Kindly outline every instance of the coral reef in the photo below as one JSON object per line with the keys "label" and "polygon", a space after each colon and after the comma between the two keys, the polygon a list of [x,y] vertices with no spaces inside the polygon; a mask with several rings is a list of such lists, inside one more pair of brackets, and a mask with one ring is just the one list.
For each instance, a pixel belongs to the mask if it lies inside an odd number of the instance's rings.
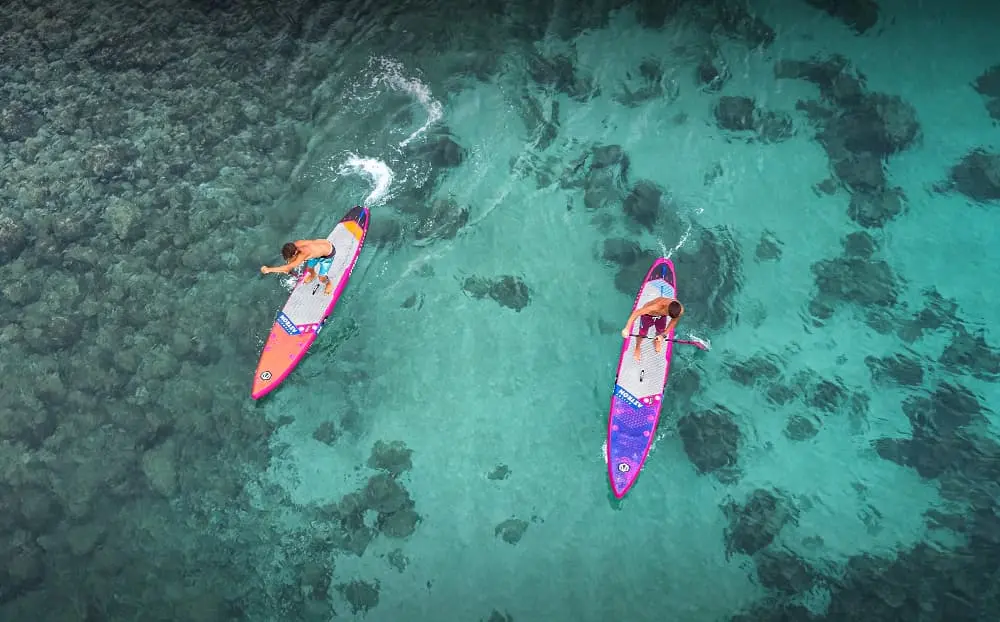
{"label": "coral reef", "polygon": [[721,96],[716,104],[714,111],[716,122],[720,128],[732,132],[753,131],[759,141],[767,143],[780,142],[794,136],[794,130],[791,117],[788,113],[763,110],[758,107],[754,99],[746,96]]}
{"label": "coral reef", "polygon": [[472,276],[465,279],[462,286],[463,291],[470,296],[477,299],[490,298],[502,306],[519,312],[528,306],[530,302],[530,290],[520,277],[509,275],[505,275],[492,279],[484,277]]}
{"label": "coral reef", "polygon": [[738,475],[737,466],[741,437],[739,426],[735,423],[733,413],[721,405],[715,405],[711,410],[686,415],[677,422],[678,430],[685,452],[700,473],[705,474],[718,472],[719,476],[727,481],[731,481]]}
{"label": "coral reef", "polygon": [[982,74],[976,78],[973,84],[974,89],[987,99],[986,106],[988,112],[993,120],[1000,122],[1000,64],[991,67]]}
{"label": "coral reef", "polygon": [[723,510],[730,522],[725,538],[728,555],[736,552],[752,555],[770,545],[778,535],[786,524],[797,522],[799,511],[779,490],[756,489],[741,503],[729,499],[723,506]]}
{"label": "coral reef", "polygon": [[508,544],[515,545],[520,541],[530,523],[521,519],[511,518],[502,522],[495,527],[495,535]]}
{"label": "coral reef", "polygon": [[950,169],[948,183],[938,186],[938,190],[954,190],[977,202],[995,201],[1000,200],[1000,154],[991,153],[983,149],[974,149],[968,153]]}
{"label": "coral reef", "polygon": [[876,25],[879,19],[879,5],[873,0],[805,0],[808,4],[824,11],[831,16],[841,20],[858,34],[862,34]]}
{"label": "coral reef", "polygon": [[847,215],[864,228],[881,228],[905,211],[904,197],[901,190],[890,185],[885,170],[887,159],[914,144],[920,138],[920,127],[914,108],[898,96],[868,91],[865,76],[852,70],[849,61],[842,56],[835,54],[824,59],[796,60],[782,60],[775,64],[775,76],[780,79],[804,79],[819,87],[820,100],[802,100],[796,105],[818,129],[816,137],[826,152],[835,177],[853,193]]}

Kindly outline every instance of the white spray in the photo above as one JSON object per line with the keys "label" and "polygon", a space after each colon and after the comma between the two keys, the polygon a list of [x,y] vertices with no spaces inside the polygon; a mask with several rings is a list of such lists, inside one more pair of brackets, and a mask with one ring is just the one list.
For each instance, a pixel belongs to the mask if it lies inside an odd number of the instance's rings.
{"label": "white spray", "polygon": [[370,207],[381,203],[386,198],[394,177],[393,171],[382,161],[372,158],[363,158],[353,153],[348,156],[347,161],[339,168],[338,173],[342,175],[352,173],[364,175],[372,181],[373,189],[363,202],[365,206]]}
{"label": "white spray", "polygon": [[409,93],[423,106],[427,113],[427,119],[424,124],[399,144],[400,149],[404,147],[427,130],[433,124],[443,116],[443,110],[441,104],[433,98],[429,87],[417,78],[409,78],[405,76],[403,66],[397,61],[382,57],[375,60],[380,64],[382,72],[373,79],[372,87],[376,86],[379,82],[384,81],[392,88]]}

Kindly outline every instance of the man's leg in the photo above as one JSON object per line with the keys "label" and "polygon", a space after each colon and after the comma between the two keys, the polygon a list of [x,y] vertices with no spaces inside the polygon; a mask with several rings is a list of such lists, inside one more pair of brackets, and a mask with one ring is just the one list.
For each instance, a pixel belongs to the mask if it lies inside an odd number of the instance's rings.
{"label": "man's leg", "polygon": [[637,334],[643,336],[635,337],[636,342],[633,354],[634,360],[638,363],[641,359],[641,349],[643,341],[646,337],[650,325],[648,316],[640,316],[639,323],[639,327]]}
{"label": "man's leg", "polygon": [[305,263],[305,277],[303,283],[308,283],[312,281],[316,276],[316,272],[314,268],[314,263],[310,260]]}
{"label": "man's leg", "polygon": [[658,319],[654,324],[654,328],[656,332],[656,336],[654,340],[654,349],[657,354],[662,353],[664,340],[665,336],[664,333],[666,329],[667,321],[666,316],[665,316]]}
{"label": "man's leg", "polygon": [[635,337],[636,342],[635,347],[633,353],[633,357],[636,362],[641,362],[641,348],[642,342],[644,338],[642,337]]}
{"label": "man's leg", "polygon": [[332,258],[320,263],[319,268],[320,282],[325,284],[324,292],[326,296],[332,294],[333,284],[328,275],[329,270],[332,264]]}

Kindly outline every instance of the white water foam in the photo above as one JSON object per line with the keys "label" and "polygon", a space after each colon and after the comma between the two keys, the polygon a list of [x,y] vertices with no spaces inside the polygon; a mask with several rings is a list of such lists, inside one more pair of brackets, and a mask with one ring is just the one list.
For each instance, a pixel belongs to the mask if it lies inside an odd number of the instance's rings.
{"label": "white water foam", "polygon": [[351,152],[346,161],[337,172],[342,175],[351,173],[365,175],[372,181],[373,189],[365,199],[363,204],[368,207],[379,204],[388,196],[388,192],[394,178],[394,174],[387,164],[374,158],[363,158]]}
{"label": "white water foam", "polygon": [[427,119],[424,124],[399,144],[400,149],[404,147],[427,130],[434,123],[443,117],[443,109],[441,104],[433,98],[429,86],[415,78],[407,77],[403,65],[397,61],[383,57],[377,57],[376,62],[380,64],[381,72],[373,78],[372,87],[376,87],[379,82],[384,82],[394,89],[409,93],[423,106],[427,113]]}
{"label": "white water foam", "polygon": [[689,224],[686,230],[674,247],[668,250],[662,240],[658,238],[657,242],[660,248],[662,255],[660,256],[671,259],[673,254],[681,248],[688,239],[692,230],[692,225]]}
{"label": "white water foam", "polygon": [[[671,259],[674,253],[678,251],[688,240],[693,228],[693,225],[689,223],[684,233],[676,245],[668,251],[660,238],[656,240],[663,254],[661,256]],[[704,207],[700,207],[693,211],[695,215],[701,215],[704,211]]]}

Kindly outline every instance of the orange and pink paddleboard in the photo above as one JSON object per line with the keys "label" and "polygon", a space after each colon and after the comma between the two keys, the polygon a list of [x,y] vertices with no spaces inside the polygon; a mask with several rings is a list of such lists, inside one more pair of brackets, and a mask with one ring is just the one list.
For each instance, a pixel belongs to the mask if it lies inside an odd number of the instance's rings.
{"label": "orange and pink paddleboard", "polygon": [[335,254],[327,275],[334,286],[330,294],[325,294],[325,285],[316,279],[304,284],[304,272],[300,276],[285,305],[278,313],[261,353],[252,384],[251,397],[257,400],[272,391],[284,381],[304,356],[317,337],[326,320],[332,312],[348,281],[356,264],[369,227],[370,214],[367,207],[355,206],[340,220],[328,237],[335,249]]}

